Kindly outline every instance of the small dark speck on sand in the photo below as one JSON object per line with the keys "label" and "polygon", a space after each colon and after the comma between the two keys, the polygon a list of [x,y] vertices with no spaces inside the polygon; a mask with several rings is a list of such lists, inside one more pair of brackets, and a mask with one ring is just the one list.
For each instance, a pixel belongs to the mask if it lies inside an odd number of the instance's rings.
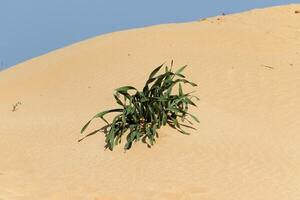
{"label": "small dark speck on sand", "polygon": [[11,111],[13,112],[17,111],[19,106],[22,105],[22,101],[21,103],[20,101],[12,105],[13,107]]}
{"label": "small dark speck on sand", "polygon": [[300,10],[295,10],[294,14],[295,13],[296,14],[300,14]]}
{"label": "small dark speck on sand", "polygon": [[262,65],[262,66],[270,69],[274,69],[274,67],[266,65]]}

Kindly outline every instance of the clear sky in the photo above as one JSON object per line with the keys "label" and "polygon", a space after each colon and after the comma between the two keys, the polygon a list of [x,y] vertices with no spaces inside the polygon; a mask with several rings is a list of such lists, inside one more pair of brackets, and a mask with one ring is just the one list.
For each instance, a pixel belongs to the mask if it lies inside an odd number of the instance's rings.
{"label": "clear sky", "polygon": [[191,21],[206,17],[218,15],[222,13],[234,13],[256,8],[292,3],[300,3],[300,0],[288,1],[290,0],[211,0],[207,1],[201,0],[154,0],[148,1],[144,0],[0,0],[0,69],[2,69],[31,58],[35,57],[64,46],[98,35],[110,32],[126,29],[164,23],[180,22]]}

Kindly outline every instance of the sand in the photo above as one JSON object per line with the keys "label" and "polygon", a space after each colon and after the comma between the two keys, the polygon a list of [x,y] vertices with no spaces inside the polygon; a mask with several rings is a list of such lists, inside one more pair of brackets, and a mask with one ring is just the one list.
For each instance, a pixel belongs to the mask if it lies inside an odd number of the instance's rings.
{"label": "sand", "polygon": [[[108,34],[90,39],[41,56],[0,72],[0,199],[7,200],[63,199],[124,200],[262,200],[300,200],[300,23],[299,4],[289,5],[249,11],[244,13],[215,17],[188,23],[162,25]],[[166,126],[159,131],[160,137],[155,146],[150,149],[138,142],[131,150],[124,153],[122,146],[118,146],[113,152],[104,149],[104,135],[98,134],[78,143],[80,129],[89,118],[99,111],[115,106],[112,90],[123,85],[134,85],[141,88],[150,71],[160,64],[173,58],[176,66],[189,65],[185,73],[190,79],[199,84],[197,94],[201,99],[198,103],[199,108],[192,110],[201,122],[190,136],[183,135]],[[95,121],[89,131],[104,124],[100,121]],[[16,111],[12,112],[12,105],[21,102]]]}

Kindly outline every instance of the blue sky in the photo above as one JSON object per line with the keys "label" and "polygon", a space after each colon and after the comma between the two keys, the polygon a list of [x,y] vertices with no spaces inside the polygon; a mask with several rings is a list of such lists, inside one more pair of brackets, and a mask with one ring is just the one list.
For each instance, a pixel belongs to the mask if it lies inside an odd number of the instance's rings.
{"label": "blue sky", "polygon": [[290,1],[286,0],[226,0],[222,1],[218,0],[203,1],[199,0],[153,0],[149,1],[133,0],[72,0],[0,0],[0,69],[6,68],[26,60],[65,46],[97,35],[120,30],[165,23],[192,21],[200,18],[218,15],[222,13],[234,13],[256,8],[292,3],[300,3],[300,0]]}

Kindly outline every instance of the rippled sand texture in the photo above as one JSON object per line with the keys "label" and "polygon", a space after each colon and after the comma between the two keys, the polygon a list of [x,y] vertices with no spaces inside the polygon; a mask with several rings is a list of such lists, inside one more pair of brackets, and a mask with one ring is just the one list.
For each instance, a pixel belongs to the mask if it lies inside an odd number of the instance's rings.
{"label": "rippled sand texture", "polygon": [[[300,200],[300,23],[299,4],[255,10],[239,14],[220,16],[188,23],[163,25],[109,34],[91,39],[62,49],[23,63],[0,73],[0,199],[19,200],[27,199],[118,200],[266,200]],[[149,72],[159,64],[172,59],[179,66],[189,64],[185,75],[198,84],[197,95],[201,98],[198,109],[193,110],[201,121],[191,136],[185,136],[166,126],[159,131],[160,137],[155,146],[149,150],[144,144],[136,144],[132,150],[124,153],[121,145],[112,152],[103,150],[104,136],[100,134],[88,138],[80,143],[76,142],[80,137],[79,130],[86,121],[97,112],[114,106],[113,89],[120,86],[130,84],[141,88]],[[95,121],[89,131],[104,124],[99,121]],[[15,112],[11,112],[12,104],[22,102]]]}

